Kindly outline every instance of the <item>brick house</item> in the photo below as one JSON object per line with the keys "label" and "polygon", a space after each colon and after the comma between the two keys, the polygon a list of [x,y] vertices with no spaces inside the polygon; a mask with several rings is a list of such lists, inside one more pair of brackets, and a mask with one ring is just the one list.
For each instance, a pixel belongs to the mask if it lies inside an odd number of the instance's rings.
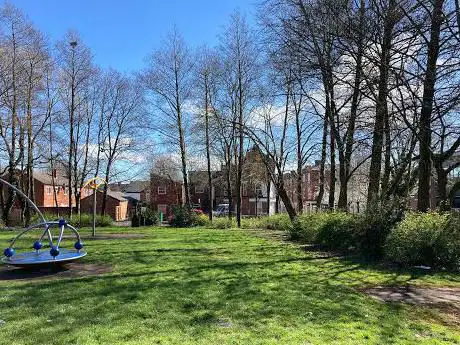
{"label": "brick house", "polygon": [[[128,220],[128,200],[125,198],[123,193],[109,190],[107,192],[107,199],[105,213],[110,216],[116,221],[123,221]],[[81,200],[81,211],[85,213],[93,213],[93,191],[89,191],[91,192]],[[102,207],[103,191],[97,191],[96,199],[96,212],[100,215],[102,212]]]}
{"label": "brick house", "polygon": [[[68,179],[57,172],[55,169],[54,171],[49,173],[42,171],[34,171],[34,196],[36,205],[42,210],[52,212],[59,208],[69,208],[69,194]],[[75,207],[75,199],[72,195],[72,207]]]}
{"label": "brick house", "polygon": [[[242,176],[242,200],[241,209],[242,215],[254,215],[274,214],[276,194],[274,186],[269,179],[266,170],[266,168],[259,151],[254,147],[245,154],[245,159]],[[192,203],[200,206],[203,211],[207,213],[211,208],[215,210],[218,204],[229,203],[228,193],[226,188],[227,184],[225,173],[226,166],[222,166],[220,171],[216,171],[212,172],[212,182],[213,186],[212,195],[212,206],[209,197],[209,191],[207,171],[193,171],[189,172],[190,188],[190,192]],[[236,205],[236,199],[235,178],[233,175],[232,180],[232,185],[233,205]],[[231,168],[236,170],[236,167]]]}
{"label": "brick house", "polygon": [[161,212],[166,215],[170,215],[172,211],[172,207],[178,205],[182,205],[184,198],[184,193],[183,186],[182,182],[173,179],[169,177],[153,173],[152,172],[150,180],[150,203],[152,207],[155,211]]}
{"label": "brick house", "polygon": [[[303,169],[302,176],[302,190],[303,212],[309,212],[317,211],[316,200],[318,196],[320,188],[320,162],[316,161],[314,165],[308,165]],[[366,205],[367,190],[368,180],[366,166],[356,170],[348,182],[348,206],[351,213],[358,213],[363,211]],[[295,171],[285,173],[284,179],[286,191],[294,207],[297,209],[297,175]],[[329,206],[328,202],[329,198],[330,184],[330,167],[326,164],[324,175],[324,192],[321,205],[321,209],[327,209]],[[335,190],[335,205],[337,205],[339,195],[340,183],[337,172]],[[281,203],[281,210],[284,211],[284,207]]]}
{"label": "brick house", "polygon": [[132,218],[132,217],[136,212],[136,208],[139,204],[143,204],[150,203],[150,181],[131,181],[128,183],[113,183],[109,184],[109,190],[113,192],[121,192],[124,198],[128,200],[128,218]]}
{"label": "brick house", "polygon": [[122,192],[125,196],[137,201],[146,202],[150,202],[150,181],[131,181],[128,183],[113,183],[109,184],[109,190],[116,192]]}

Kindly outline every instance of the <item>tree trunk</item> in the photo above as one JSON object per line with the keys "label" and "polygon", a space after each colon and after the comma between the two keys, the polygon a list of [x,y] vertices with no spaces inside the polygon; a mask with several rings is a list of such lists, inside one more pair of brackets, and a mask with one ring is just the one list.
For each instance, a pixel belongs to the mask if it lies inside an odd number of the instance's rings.
{"label": "tree trunk", "polygon": [[431,129],[433,102],[437,74],[436,63],[438,59],[440,40],[440,34],[443,17],[443,9],[444,0],[435,0],[432,15],[432,19],[430,33],[430,41],[428,45],[426,73],[424,83],[423,90],[422,107],[420,119],[420,132],[419,136],[420,144],[419,174],[418,187],[418,203],[417,207],[418,211],[425,212],[430,208],[430,185],[432,164],[431,159]]}
{"label": "tree trunk", "polygon": [[327,93],[326,95],[326,113],[324,117],[323,128],[322,138],[321,155],[319,175],[319,191],[316,199],[316,203],[317,211],[321,210],[322,200],[324,195],[325,177],[325,168],[327,152],[327,147],[328,125],[328,121],[329,115],[327,114],[330,108],[329,103],[329,98]]}
{"label": "tree trunk", "polygon": [[359,100],[361,92],[360,88],[362,77],[362,62],[364,51],[365,0],[360,0],[360,21],[357,44],[358,48],[356,59],[355,75],[354,80],[352,99],[350,110],[350,116],[348,122],[345,139],[345,153],[340,149],[339,156],[339,167],[340,189],[338,203],[338,208],[345,211],[348,211],[348,182],[350,178],[351,160],[354,144],[354,138]]}
{"label": "tree trunk", "polygon": [[109,160],[107,163],[107,165],[105,175],[105,181],[106,183],[104,184],[102,201],[101,208],[101,214],[103,217],[106,213],[107,197],[109,180],[109,176],[112,162]]}
{"label": "tree trunk", "polygon": [[347,168],[346,158],[339,150],[339,177],[340,185],[339,189],[338,208],[339,210],[347,212],[348,210],[348,184],[349,164]]}
{"label": "tree trunk", "polygon": [[237,179],[236,183],[237,203],[237,226],[241,228],[241,217],[242,195],[242,181],[243,163],[244,159],[243,154],[244,136],[243,119],[243,90],[241,70],[240,62],[239,60],[238,75],[238,103],[239,101],[238,108],[239,113],[238,120],[238,127],[239,135],[238,150]]}
{"label": "tree trunk", "polygon": [[212,222],[213,216],[213,193],[212,191],[213,187],[212,180],[211,163],[210,150],[209,127],[209,97],[208,82],[208,78],[206,74],[205,79],[205,134],[206,154],[207,164],[208,186],[208,195],[210,203],[209,210],[209,214],[208,216],[210,221]]}
{"label": "tree trunk", "polygon": [[186,156],[186,152],[185,137],[183,128],[182,113],[180,93],[179,86],[179,79],[177,61],[175,58],[174,63],[175,87],[175,93],[177,124],[179,139],[179,144],[181,160],[181,167],[183,179],[183,183],[185,192],[185,203],[187,207],[191,207],[190,192],[188,180],[187,161]]}
{"label": "tree trunk", "polygon": [[228,214],[228,219],[231,220],[233,215],[233,194],[232,190],[231,171],[231,149],[228,145],[226,148],[226,176],[228,201],[229,205]]}
{"label": "tree trunk", "polygon": [[[268,177],[267,186],[267,215],[270,215],[271,196],[271,181]],[[267,175],[268,176],[269,176],[268,172]]]}
{"label": "tree trunk", "polygon": [[383,140],[384,136],[385,120],[388,116],[387,97],[388,99],[388,82],[390,59],[390,51],[392,43],[393,28],[395,24],[394,13],[396,2],[395,0],[389,0],[388,7],[384,23],[384,28],[382,45],[380,57],[379,70],[379,81],[375,120],[373,132],[372,151],[369,176],[369,180],[367,201],[368,205],[372,204],[379,198],[381,174],[382,154]]}
{"label": "tree trunk", "polygon": [[302,214],[303,210],[303,197],[302,182],[303,168],[302,145],[302,137],[301,139],[302,134],[300,120],[299,116],[300,110],[296,112],[296,139],[297,148],[296,146],[297,152],[297,182],[296,186],[297,202],[297,212]]}
{"label": "tree trunk", "polygon": [[290,199],[288,196],[286,191],[282,185],[277,191],[280,198],[282,200],[289,217],[291,221],[294,221],[295,220],[297,215],[295,209],[292,204]]}
{"label": "tree trunk", "polygon": [[331,129],[330,136],[330,174],[329,195],[329,199],[328,201],[329,205],[329,209],[333,210],[335,207],[335,192],[336,174],[335,149],[335,138],[332,130]]}
{"label": "tree trunk", "polygon": [[451,209],[451,201],[448,194],[447,189],[448,175],[445,171],[442,166],[436,166],[437,178],[437,188],[439,200],[439,207],[440,211],[450,211]]}

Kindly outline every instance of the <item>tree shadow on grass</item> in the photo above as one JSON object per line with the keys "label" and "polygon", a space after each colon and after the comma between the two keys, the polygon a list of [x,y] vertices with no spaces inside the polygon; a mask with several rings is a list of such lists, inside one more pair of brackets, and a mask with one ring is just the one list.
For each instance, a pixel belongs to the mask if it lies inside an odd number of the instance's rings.
{"label": "tree shadow on grass", "polygon": [[[190,249],[190,241],[166,241],[172,248],[149,248],[164,245],[150,240],[136,241],[130,244],[130,251],[122,250],[122,244],[113,246],[111,240],[108,255],[103,252],[104,246],[98,247],[93,260],[104,260],[119,264],[114,272],[97,276],[24,283],[6,291],[0,300],[0,310],[8,310],[7,326],[25,318],[57,320],[52,325],[45,324],[40,330],[33,324],[20,324],[23,337],[40,340],[51,331],[58,336],[57,342],[70,343],[83,331],[88,329],[97,336],[104,337],[102,329],[108,330],[116,337],[116,326],[127,324],[132,325],[121,334],[119,339],[140,334],[185,332],[190,336],[201,336],[217,327],[243,329],[258,338],[263,338],[272,324],[301,332],[316,330],[335,332],[342,338],[352,334],[356,343],[361,331],[368,329],[382,343],[391,343],[400,339],[407,311],[401,306],[377,302],[353,289],[353,284],[365,284],[368,275],[382,273],[366,264],[351,258],[333,258],[316,253],[314,255],[270,244],[264,247],[264,243],[247,244],[249,248],[239,248],[232,243],[228,258],[217,256],[222,253],[214,247],[219,242],[215,240],[205,246],[200,242]],[[399,280],[394,271],[380,281]],[[20,344],[22,335],[17,335]],[[108,342],[107,337],[99,342]]]}

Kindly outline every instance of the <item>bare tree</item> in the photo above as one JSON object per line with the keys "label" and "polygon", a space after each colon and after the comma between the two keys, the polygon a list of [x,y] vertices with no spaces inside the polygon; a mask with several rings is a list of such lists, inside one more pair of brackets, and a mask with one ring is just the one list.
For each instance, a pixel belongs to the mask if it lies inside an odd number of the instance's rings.
{"label": "bare tree", "polygon": [[149,66],[142,78],[148,90],[152,92],[153,96],[153,101],[159,112],[160,122],[153,116],[152,121],[151,128],[165,137],[170,144],[179,149],[182,166],[181,168],[185,193],[185,204],[191,205],[188,177],[187,164],[186,133],[187,115],[186,106],[192,95],[193,71],[193,62],[192,57],[184,41],[178,32],[175,29],[166,39],[162,48],[158,50],[150,57]]}
{"label": "bare tree", "polygon": [[79,120],[84,120],[83,116],[77,116],[77,112],[84,98],[84,91],[87,83],[93,71],[92,60],[92,55],[88,47],[86,47],[76,32],[69,31],[62,40],[58,42],[57,46],[60,77],[60,92],[66,115],[64,123],[68,133],[68,147],[67,174],[69,187],[68,196],[69,217],[72,217],[76,174],[78,170],[77,166],[78,156],[78,149],[76,137],[76,130],[80,123]]}
{"label": "bare tree", "polygon": [[[136,136],[136,131],[139,127],[139,111],[142,105],[143,95],[142,90],[136,81],[117,72],[113,71],[109,71],[104,78],[107,83],[110,83],[110,89],[108,99],[106,106],[107,110],[103,115],[102,121],[105,127],[103,131],[104,135],[103,146],[103,153],[106,159],[105,170],[105,179],[108,184],[110,181],[113,164],[132,148],[135,144]],[[108,186],[105,183],[103,192],[102,209],[102,214],[105,214],[107,199]]]}
{"label": "bare tree", "polygon": [[206,157],[207,174],[208,182],[208,195],[210,202],[209,220],[212,221],[214,205],[213,204],[213,179],[211,167],[211,122],[211,118],[216,112],[213,105],[217,96],[217,84],[219,75],[218,74],[220,68],[217,54],[206,47],[202,47],[199,59],[199,63],[197,71],[198,77],[198,87],[203,99],[202,103],[204,126],[204,133]]}
{"label": "bare tree", "polygon": [[244,126],[250,115],[254,105],[250,103],[255,97],[254,93],[257,79],[257,61],[258,55],[255,41],[255,37],[248,25],[244,16],[237,12],[233,13],[221,39],[220,51],[225,65],[226,77],[234,87],[231,91],[233,92],[232,98],[234,101],[234,108],[236,116],[236,122],[237,140],[235,161],[236,165],[236,180],[235,184],[236,196],[236,209],[237,227],[241,226],[242,179],[243,167],[244,161],[245,143]]}

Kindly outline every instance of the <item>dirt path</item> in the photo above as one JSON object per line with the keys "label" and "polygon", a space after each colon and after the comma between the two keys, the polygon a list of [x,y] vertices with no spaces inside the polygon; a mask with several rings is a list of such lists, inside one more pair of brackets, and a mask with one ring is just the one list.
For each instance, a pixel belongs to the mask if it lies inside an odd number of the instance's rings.
{"label": "dirt path", "polygon": [[460,288],[449,288],[445,287],[433,288],[418,287],[412,286],[403,287],[397,286],[377,286],[364,289],[361,290],[374,298],[386,302],[401,302],[420,305],[425,304],[433,304],[446,303],[456,305],[460,309]]}
{"label": "dirt path", "polygon": [[100,275],[106,273],[112,272],[112,266],[105,264],[70,263],[62,266],[54,267],[47,267],[33,270],[18,268],[6,265],[0,266],[0,281],[27,280],[31,280],[55,278],[60,278],[79,277]]}

